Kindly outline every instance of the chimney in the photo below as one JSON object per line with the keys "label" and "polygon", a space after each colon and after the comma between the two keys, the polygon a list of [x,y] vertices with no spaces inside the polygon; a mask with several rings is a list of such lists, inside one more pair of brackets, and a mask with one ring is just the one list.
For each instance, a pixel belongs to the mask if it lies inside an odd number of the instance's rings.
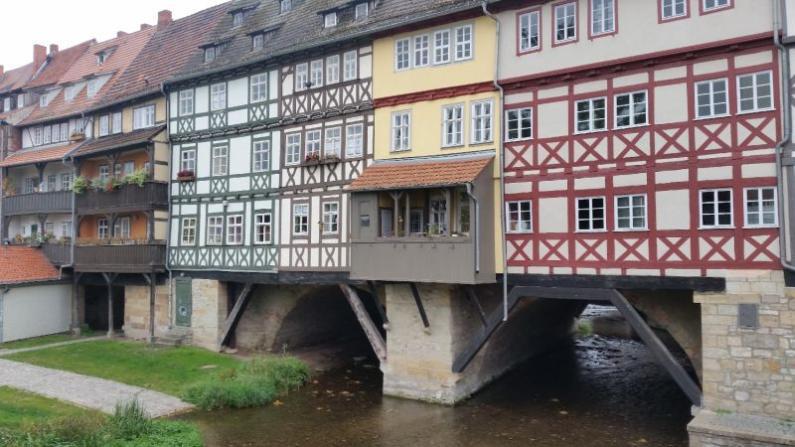
{"label": "chimney", "polygon": [[127,35],[127,33],[123,31],[118,31],[117,34],[117,38],[119,38]]}
{"label": "chimney", "polygon": [[40,68],[45,62],[47,57],[47,48],[41,45],[36,44],[33,48],[33,61],[36,69]]}
{"label": "chimney", "polygon": [[57,54],[59,50],[59,46],[56,44],[50,44],[49,50],[51,55]]}
{"label": "chimney", "polygon": [[157,23],[158,27],[164,26],[167,25],[172,22],[172,12],[169,10],[163,10],[159,12],[158,13],[158,19]]}
{"label": "chimney", "polygon": [[142,31],[151,28],[152,26],[148,24],[141,24],[140,27],[141,32]]}

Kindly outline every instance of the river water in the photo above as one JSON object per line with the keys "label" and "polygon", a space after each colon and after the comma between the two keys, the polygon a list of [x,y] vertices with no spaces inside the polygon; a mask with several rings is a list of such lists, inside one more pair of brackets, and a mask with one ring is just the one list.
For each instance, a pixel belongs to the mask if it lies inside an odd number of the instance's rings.
{"label": "river water", "polygon": [[375,365],[366,361],[317,375],[306,387],[283,398],[270,408],[191,414],[185,418],[199,424],[208,447],[221,446],[393,447],[524,446],[552,447],[665,446],[686,447],[687,443],[686,425],[689,421],[690,404],[662,368],[655,363],[646,348],[637,341],[592,336],[576,339],[569,345],[524,364],[459,406],[445,407],[381,396],[381,374]]}

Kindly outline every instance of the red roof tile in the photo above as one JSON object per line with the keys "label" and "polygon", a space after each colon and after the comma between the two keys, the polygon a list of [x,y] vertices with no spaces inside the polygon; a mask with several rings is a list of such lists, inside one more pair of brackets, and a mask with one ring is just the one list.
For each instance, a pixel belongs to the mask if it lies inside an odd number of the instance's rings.
{"label": "red roof tile", "polygon": [[477,177],[489,164],[494,156],[472,155],[462,155],[443,159],[436,158],[405,160],[394,160],[378,162],[365,169],[363,174],[351,183],[350,189],[354,191],[366,191],[441,187],[459,185],[474,181]]}
{"label": "red roof tile", "polygon": [[18,89],[24,86],[31,78],[35,72],[35,68],[33,63],[30,63],[22,67],[7,71],[2,75],[0,77],[0,94]]}
{"label": "red roof tile", "polygon": [[30,88],[45,86],[58,83],[60,79],[86,51],[94,41],[90,40],[50,55],[45,66],[25,87]]}
{"label": "red roof tile", "polygon": [[42,162],[56,161],[61,159],[74,149],[83,144],[83,142],[69,144],[64,146],[53,147],[44,149],[29,149],[11,153],[7,158],[0,163],[0,167],[8,167],[25,165]]}
{"label": "red roof tile", "polygon": [[35,248],[15,246],[2,246],[0,249],[0,284],[5,285],[44,281],[56,280],[60,278],[58,270],[52,265],[41,250]]}
{"label": "red roof tile", "polygon": [[158,134],[165,130],[165,125],[161,125],[155,127],[137,130],[131,132],[112,135],[99,138],[87,141],[71,155],[75,157],[79,157],[115,150],[129,148],[133,146],[145,144],[152,140]]}

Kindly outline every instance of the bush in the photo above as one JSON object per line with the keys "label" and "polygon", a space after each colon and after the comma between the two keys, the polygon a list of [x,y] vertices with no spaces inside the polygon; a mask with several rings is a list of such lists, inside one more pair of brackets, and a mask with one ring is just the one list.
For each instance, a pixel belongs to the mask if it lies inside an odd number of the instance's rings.
{"label": "bush", "polygon": [[72,190],[77,194],[82,194],[91,186],[91,182],[86,178],[82,176],[79,176],[74,179],[72,186]]}
{"label": "bush", "polygon": [[285,357],[257,359],[245,363],[236,369],[223,371],[216,376],[191,386],[185,390],[183,398],[203,409],[210,410],[221,408],[243,408],[267,405],[279,396],[298,388],[309,380],[309,369],[307,365],[297,359]]}
{"label": "bush", "polygon": [[129,185],[135,185],[139,187],[144,187],[145,183],[148,178],[148,174],[146,170],[140,169],[133,173],[128,175],[124,177],[124,182]]}

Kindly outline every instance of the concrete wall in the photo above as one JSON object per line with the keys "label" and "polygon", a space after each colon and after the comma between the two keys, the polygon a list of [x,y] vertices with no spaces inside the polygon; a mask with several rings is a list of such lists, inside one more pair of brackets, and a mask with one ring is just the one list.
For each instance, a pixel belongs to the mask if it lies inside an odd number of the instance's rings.
{"label": "concrete wall", "polygon": [[[129,285],[125,287],[125,320],[123,329],[126,337],[136,339],[147,339],[149,332],[150,286],[135,286]],[[159,337],[164,335],[168,332],[171,321],[169,309],[169,285],[161,285],[156,287],[155,304],[155,336]]]}
{"label": "concrete wall", "polygon": [[65,332],[70,329],[71,321],[71,286],[67,284],[58,284],[56,285],[48,285],[14,288],[0,298],[0,342],[5,342]]}

